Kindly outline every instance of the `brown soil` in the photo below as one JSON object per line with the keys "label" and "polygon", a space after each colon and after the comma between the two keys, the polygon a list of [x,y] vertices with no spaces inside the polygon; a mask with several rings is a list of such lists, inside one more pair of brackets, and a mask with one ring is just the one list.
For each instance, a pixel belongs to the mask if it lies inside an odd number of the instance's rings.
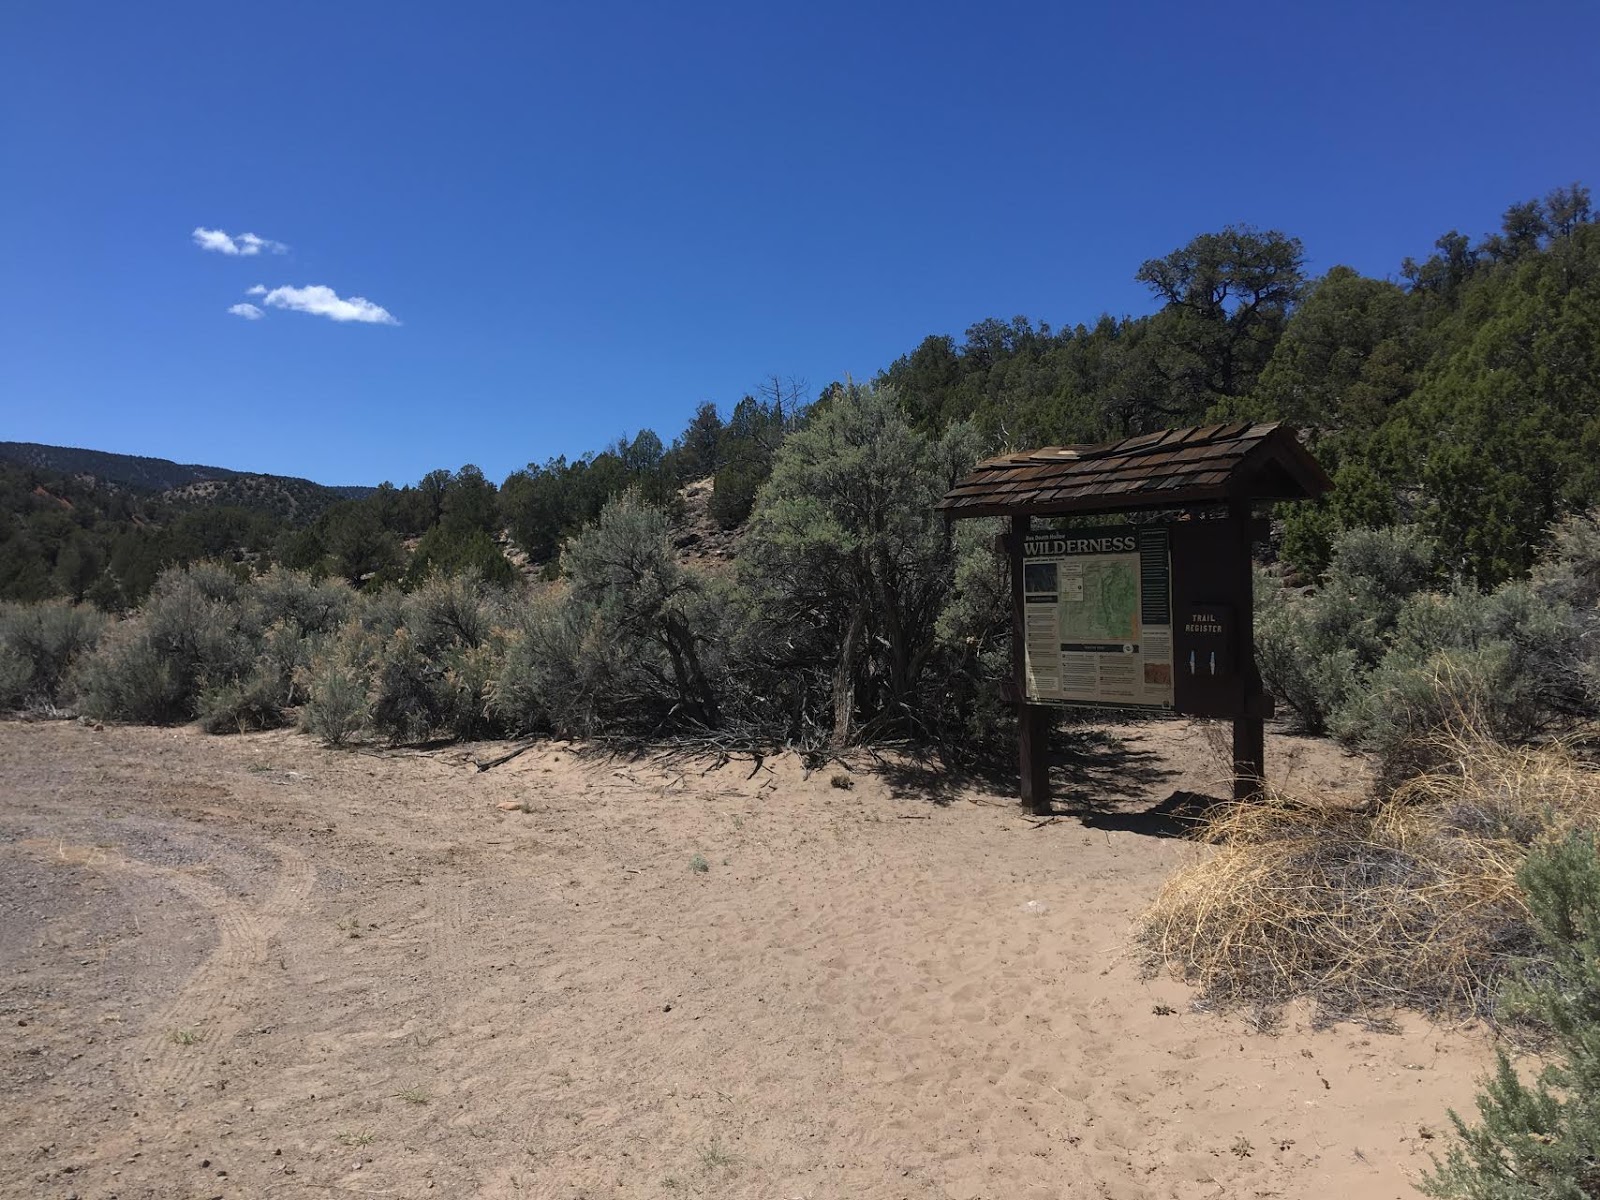
{"label": "brown soil", "polygon": [[[1173,868],[1200,851],[1153,803],[1215,788],[1215,749],[1195,725],[1122,726],[1064,789],[1094,812],[1039,825],[1002,799],[912,768],[805,772],[796,760],[689,764],[575,757],[570,746],[547,745],[481,775],[464,747],[424,756],[325,751],[296,733],[213,739],[191,730],[0,724],[0,1195],[20,1197],[650,1197],[1401,1197],[1442,1139],[1447,1105],[1466,1109],[1490,1049],[1481,1034],[1406,1020],[1398,1034],[1308,1029],[1292,1015],[1279,1036],[1260,1035],[1235,1018],[1195,1012],[1181,983],[1140,979],[1129,924]],[[1351,786],[1361,770],[1320,742],[1272,740],[1275,768],[1308,787]]]}
{"label": "brown soil", "polygon": [[712,572],[730,570],[744,529],[724,530],[711,515],[710,504],[714,489],[714,478],[708,477],[687,484],[679,490],[683,510],[672,526],[674,547],[682,561]]}

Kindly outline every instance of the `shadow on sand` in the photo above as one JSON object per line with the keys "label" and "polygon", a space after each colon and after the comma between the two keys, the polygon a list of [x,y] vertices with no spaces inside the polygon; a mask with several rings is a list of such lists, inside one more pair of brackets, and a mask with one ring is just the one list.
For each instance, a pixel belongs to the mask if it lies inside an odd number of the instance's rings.
{"label": "shadow on sand", "polygon": [[1077,818],[1085,828],[1130,832],[1153,837],[1188,837],[1220,799],[1216,797],[1179,789],[1152,804],[1179,772],[1170,768],[1159,754],[1133,747],[1113,729],[1090,728],[1062,730],[1052,748],[1052,814]]}
{"label": "shadow on sand", "polygon": [[[1155,837],[1189,837],[1211,809],[1221,802],[1217,797],[1184,790],[1168,791],[1177,774],[1158,753],[1134,747],[1112,727],[1070,727],[1053,732],[1051,748],[1053,805],[1049,815],[1076,819],[1086,828],[1128,832]],[[1017,804],[1015,766],[997,763],[993,770],[952,770],[932,754],[878,760],[874,769],[896,798],[920,800],[942,807],[962,797],[1004,809]]]}
{"label": "shadow on sand", "polygon": [[1077,810],[1055,810],[1078,817],[1085,828],[1127,832],[1162,838],[1189,838],[1223,800],[1214,796],[1178,789],[1159,803],[1143,809],[1124,807],[1111,808],[1106,806]]}

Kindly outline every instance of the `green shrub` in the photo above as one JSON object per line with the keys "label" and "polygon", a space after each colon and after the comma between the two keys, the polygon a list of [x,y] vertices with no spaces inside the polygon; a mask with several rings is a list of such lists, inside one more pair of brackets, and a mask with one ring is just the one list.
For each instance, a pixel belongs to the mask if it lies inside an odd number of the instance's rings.
{"label": "green shrub", "polygon": [[315,579],[309,574],[279,567],[271,570],[252,583],[251,590],[263,625],[281,623],[301,637],[318,638],[330,635],[338,631],[351,614],[359,599],[349,586],[340,581]]}
{"label": "green shrub", "polygon": [[136,618],[111,629],[101,640],[95,652],[80,659],[72,677],[84,711],[91,716],[154,724],[171,724],[192,717],[193,687],[181,676],[173,661],[152,643],[141,623]]}
{"label": "green shrub", "polygon": [[1468,1200],[1579,1200],[1600,1195],[1600,862],[1592,834],[1579,834],[1530,854],[1516,876],[1532,914],[1544,953],[1531,963],[1521,987],[1511,992],[1508,1007],[1518,1015],[1532,1018],[1554,1035],[1554,1051],[1531,1084],[1524,1083],[1502,1050],[1496,1070],[1476,1099],[1480,1122],[1470,1126],[1452,1111],[1450,1115],[1459,1141],[1422,1184],[1427,1195]]}
{"label": "green shrub", "polygon": [[1361,620],[1348,596],[1325,592],[1308,596],[1286,590],[1277,577],[1258,569],[1255,578],[1255,630],[1256,662],[1267,689],[1290,708],[1301,730],[1319,734],[1326,731],[1331,714],[1343,703],[1361,668],[1357,649],[1340,641],[1341,636],[1357,626]]}
{"label": "green shrub", "polygon": [[1011,605],[1009,567],[1005,557],[995,552],[993,538],[1000,528],[1000,522],[966,521],[956,526],[954,581],[948,602],[942,607],[935,629],[935,650],[929,657],[926,680],[923,684],[919,718],[926,736],[953,762],[996,767],[1014,765],[1016,728],[1014,709],[1002,699],[1001,683],[1011,675]]}
{"label": "green shrub", "polygon": [[569,732],[588,731],[592,723],[592,706],[586,698],[586,686],[577,671],[582,635],[577,623],[582,619],[577,607],[569,602],[563,589],[538,596],[520,610],[510,631],[502,667],[493,692],[493,710],[509,730],[524,734],[559,728]]}
{"label": "green shrub", "polygon": [[1351,697],[1361,693],[1364,677],[1383,659],[1401,612],[1410,597],[1434,585],[1440,576],[1436,547],[1412,527],[1349,531],[1335,541],[1329,571],[1317,588],[1305,594],[1286,591],[1278,580],[1262,571],[1256,574],[1256,646],[1258,667],[1269,690],[1291,709],[1300,725],[1306,732],[1323,733]]}
{"label": "green shrub", "polygon": [[435,730],[449,723],[450,709],[442,682],[442,670],[418,651],[409,630],[401,629],[383,649],[375,668],[370,716],[373,726],[396,742],[426,740]]}
{"label": "green shrub", "polygon": [[1533,588],[1541,598],[1565,610],[1569,629],[1564,660],[1570,671],[1567,683],[1581,694],[1584,707],[1590,711],[1600,708],[1600,522],[1594,512],[1570,516],[1552,527],[1550,543],[1532,573]]}
{"label": "green shrub", "polygon": [[1314,591],[1289,592],[1264,573],[1257,575],[1257,661],[1266,684],[1309,732],[1333,731],[1342,741],[1377,754],[1382,784],[1391,786],[1437,764],[1438,731],[1449,726],[1515,744],[1562,721],[1591,715],[1600,699],[1600,614],[1600,531],[1586,518],[1569,521],[1555,535],[1553,552],[1531,582],[1512,582],[1486,594],[1462,583],[1442,592],[1437,552],[1417,531],[1405,528],[1348,532],[1336,541],[1329,573]]}
{"label": "green shrub", "polygon": [[49,602],[33,604],[0,604],[0,707],[19,707],[27,705],[63,706],[68,698],[68,677],[75,660],[95,647],[107,623],[103,615],[91,607]]}
{"label": "green shrub", "polygon": [[349,636],[327,650],[324,655],[303,677],[307,698],[300,711],[301,726],[330,746],[339,746],[367,726],[368,718],[367,672],[361,660],[361,634],[352,628]]}
{"label": "green shrub", "polygon": [[244,732],[278,727],[285,724],[281,686],[274,673],[268,670],[257,670],[244,680],[232,680],[204,689],[197,700],[201,726],[207,732],[215,734]]}
{"label": "green shrub", "polygon": [[8,645],[0,643],[0,707],[13,708],[23,706],[32,691],[32,664]]}
{"label": "green shrub", "polygon": [[80,684],[84,711],[96,717],[162,724],[198,717],[201,693],[243,680],[252,672],[260,630],[257,614],[245,602],[246,585],[227,568],[200,563],[192,567],[165,571],[157,580],[141,613],[85,660]]}
{"label": "green shrub", "polygon": [[415,586],[434,576],[470,575],[485,582],[504,585],[516,581],[517,573],[494,538],[482,529],[462,529],[449,524],[440,524],[426,533],[417,544],[406,572],[407,586]]}
{"label": "green shrub", "polygon": [[1386,655],[1336,713],[1332,726],[1342,740],[1377,754],[1382,782],[1393,784],[1437,764],[1437,731],[1446,727],[1469,728],[1500,742],[1514,745],[1540,732],[1561,716],[1582,708],[1582,687],[1574,682],[1568,657],[1570,642],[1566,611],[1543,600],[1529,584],[1512,582],[1487,595],[1465,587],[1448,594],[1426,593],[1411,597],[1397,617]]}
{"label": "green shrub", "polygon": [[397,605],[387,605],[371,614],[378,647],[373,654],[369,717],[373,727],[395,741],[415,741],[443,735],[464,739],[491,735],[497,728],[491,702],[492,681],[502,672],[504,596],[475,577],[434,577]]}
{"label": "green shrub", "polygon": [[738,576],[761,628],[757,636],[764,655],[755,689],[800,701],[790,727],[825,728],[838,745],[891,732],[918,737],[928,728],[922,688],[937,650],[937,620],[954,584],[954,538],[934,505],[977,457],[976,432],[966,424],[952,425],[937,441],[910,426],[892,390],[850,387],[836,390],[825,407],[782,444],[740,547]]}
{"label": "green shrub", "polygon": [[563,555],[566,588],[530,607],[522,614],[495,687],[495,707],[514,728],[527,729],[548,726],[570,734],[591,734],[610,727],[639,735],[672,727],[714,727],[720,723],[725,695],[729,604],[724,588],[676,560],[665,515],[632,492],[606,503],[598,521],[571,538]]}
{"label": "green shrub", "polygon": [[743,524],[751,514],[758,492],[770,473],[770,467],[766,462],[750,459],[741,459],[724,465],[714,476],[713,489],[708,507],[711,516],[723,530],[733,529]]}
{"label": "green shrub", "polygon": [[283,723],[282,710],[306,700],[304,680],[323,646],[357,609],[358,597],[343,583],[316,580],[302,573],[278,568],[257,579],[244,578],[228,567],[205,563],[168,570],[158,577],[144,608],[81,662],[76,678],[85,712],[101,717],[161,724],[198,718],[211,733],[270,727]]}

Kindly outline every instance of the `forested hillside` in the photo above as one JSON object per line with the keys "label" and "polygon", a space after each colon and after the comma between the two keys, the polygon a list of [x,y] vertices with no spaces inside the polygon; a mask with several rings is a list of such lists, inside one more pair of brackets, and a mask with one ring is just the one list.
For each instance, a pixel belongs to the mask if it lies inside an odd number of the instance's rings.
{"label": "forested hillside", "polygon": [[1554,517],[1595,503],[1599,481],[1593,461],[1600,444],[1600,244],[1587,187],[1575,185],[1508,209],[1500,231],[1475,241],[1453,230],[1438,239],[1431,255],[1398,263],[1395,278],[1373,279],[1338,265],[1317,279],[1306,276],[1302,244],[1283,233],[1233,229],[1205,236],[1137,270],[1161,308],[1150,316],[1056,329],[1021,318],[975,324],[962,341],[932,336],[884,372],[915,421],[929,429],[972,418],[992,446],[1107,440],[1156,428],[1235,416],[1289,421],[1303,429],[1339,485],[1327,502],[1286,513],[1288,555],[1303,566],[1324,567],[1336,531],[1416,519],[1461,554],[1460,568],[1485,586],[1526,571]]}
{"label": "forested hillside", "polygon": [[253,479],[285,485],[299,485],[303,488],[347,498],[357,498],[371,492],[373,488],[365,486],[323,486],[303,479],[246,472],[220,467],[177,463],[166,459],[23,442],[0,442],[0,462],[33,468],[52,474],[78,477],[144,492],[159,492],[181,489],[188,485],[242,479]]}
{"label": "forested hillside", "polygon": [[[916,429],[933,436],[970,421],[980,450],[1106,440],[1159,427],[1241,416],[1294,422],[1334,474],[1338,487],[1326,501],[1283,513],[1283,555],[1308,576],[1324,569],[1341,531],[1414,522],[1451,551],[1450,570],[1485,588],[1526,573],[1558,516],[1594,505],[1600,482],[1600,243],[1587,188],[1577,184],[1508,208],[1499,230],[1476,239],[1452,230],[1382,280],[1339,266],[1312,278],[1301,242],[1284,232],[1229,227],[1142,263],[1134,274],[1149,288],[1156,311],[1058,328],[1026,317],[979,320],[959,338],[936,333],[885,368],[875,381]],[[139,604],[160,567],[220,556],[257,567],[280,562],[370,589],[465,570],[500,582],[514,577],[508,547],[551,573],[562,542],[596,518],[607,500],[631,489],[672,515],[685,482],[714,476],[713,515],[728,529],[744,522],[783,442],[843,389],[832,383],[814,395],[776,377],[723,412],[704,403],[670,443],[649,429],[583,457],[535,462],[496,485],[471,465],[353,498],[309,483],[114,455],[7,444],[0,446],[6,522],[0,530],[0,599],[85,598],[111,610]]]}

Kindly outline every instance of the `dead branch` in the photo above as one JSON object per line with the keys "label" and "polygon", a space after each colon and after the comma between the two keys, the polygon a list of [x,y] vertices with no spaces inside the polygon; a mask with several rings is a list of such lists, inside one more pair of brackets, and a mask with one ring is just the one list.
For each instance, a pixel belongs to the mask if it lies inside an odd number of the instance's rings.
{"label": "dead branch", "polygon": [[482,773],[512,760],[538,745],[538,741],[531,741],[509,752],[489,760],[475,762],[477,773]]}

